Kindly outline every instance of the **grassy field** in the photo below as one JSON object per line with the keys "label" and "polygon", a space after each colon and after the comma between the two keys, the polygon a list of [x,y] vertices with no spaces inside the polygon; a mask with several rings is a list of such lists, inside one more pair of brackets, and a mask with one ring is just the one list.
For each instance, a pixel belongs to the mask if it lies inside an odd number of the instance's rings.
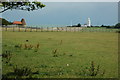
{"label": "grassy field", "polygon": [[[88,78],[92,77],[99,78],[114,78],[118,77],[118,33],[100,32],[3,32],[3,40],[2,44],[3,48],[3,54],[8,53],[12,54],[10,58],[7,63],[7,58],[3,58],[3,75],[7,75],[9,77],[13,77],[17,76],[15,74],[13,75],[15,72],[14,68],[17,64],[17,68],[22,69],[23,67],[24,66],[31,69],[33,79],[34,78],[82,78],[86,77]],[[97,75],[91,75],[93,72],[93,74],[96,72]],[[24,77],[28,77],[26,76],[21,76]]]}

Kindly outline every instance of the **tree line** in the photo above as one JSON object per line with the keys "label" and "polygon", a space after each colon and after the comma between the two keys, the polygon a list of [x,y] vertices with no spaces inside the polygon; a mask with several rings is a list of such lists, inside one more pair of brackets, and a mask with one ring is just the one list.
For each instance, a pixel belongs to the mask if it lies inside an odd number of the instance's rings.
{"label": "tree line", "polygon": [[[112,28],[120,28],[120,23],[118,23],[112,26],[103,25],[99,26],[95,26],[91,25],[91,27],[99,27]],[[80,23],[76,24],[78,25],[66,26],[69,27],[82,27]]]}

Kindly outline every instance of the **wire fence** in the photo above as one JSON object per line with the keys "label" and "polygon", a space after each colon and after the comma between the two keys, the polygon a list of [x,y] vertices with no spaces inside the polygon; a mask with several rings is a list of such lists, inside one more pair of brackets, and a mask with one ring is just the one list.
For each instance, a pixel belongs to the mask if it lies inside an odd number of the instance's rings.
{"label": "wire fence", "polygon": [[79,27],[17,27],[13,26],[15,27],[2,27],[2,31],[6,31],[19,32],[63,32],[61,31],[66,32],[116,32],[120,30],[118,29],[104,28],[93,28]]}

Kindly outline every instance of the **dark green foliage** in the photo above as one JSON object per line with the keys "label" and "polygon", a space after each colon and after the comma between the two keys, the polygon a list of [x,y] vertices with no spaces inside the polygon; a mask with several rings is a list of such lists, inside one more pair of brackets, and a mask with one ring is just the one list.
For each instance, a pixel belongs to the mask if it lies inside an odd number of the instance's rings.
{"label": "dark green foliage", "polygon": [[7,58],[11,56],[11,52],[9,51],[4,51],[2,55],[3,58]]}
{"label": "dark green foliage", "polygon": [[68,27],[81,27],[81,24],[79,22],[77,25],[67,26]]}
{"label": "dark green foliage", "polygon": [[81,26],[80,22],[77,26],[77,27],[81,27]]}
{"label": "dark green foliage", "polygon": [[10,25],[13,24],[5,19],[1,18],[0,18],[0,25]]}
{"label": "dark green foliage", "polygon": [[98,76],[99,75],[100,76],[104,76],[105,72],[105,70],[102,71],[104,72],[100,71],[100,65],[96,66],[93,60],[91,63],[91,66],[89,67],[87,67],[82,70],[81,69],[80,75],[85,76]]}
{"label": "dark green foliage", "polygon": [[5,63],[9,63],[11,59],[12,56],[11,51],[4,51],[2,54],[2,58],[5,59]]}
{"label": "dark green foliage", "polygon": [[48,66],[43,64],[39,66],[42,68],[47,68]]}
{"label": "dark green foliage", "polygon": [[[13,71],[3,75],[2,74],[3,78],[2,76],[3,80],[4,78],[11,78],[11,77],[16,80],[20,79],[18,80],[20,80],[24,78],[32,78],[33,73],[34,74],[37,74],[38,72],[39,71],[33,72],[32,72],[31,68],[27,67],[21,67],[21,68],[16,65],[14,66],[13,67]],[[7,79],[5,79],[5,80],[6,80]]]}
{"label": "dark green foliage", "polygon": [[21,49],[22,48],[22,44],[18,44],[20,45],[15,45],[15,48],[17,48]]}
{"label": "dark green foliage", "polygon": [[93,61],[92,60],[91,65],[89,72],[90,70],[90,76],[96,76],[98,74],[99,70],[99,66],[98,64],[97,69],[95,69],[95,65]]}
{"label": "dark green foliage", "polygon": [[13,10],[11,9],[21,10],[25,10],[30,11],[37,10],[46,6],[40,2],[1,2],[2,6],[0,6],[5,8],[0,12],[0,13],[4,12],[10,9]]}
{"label": "dark green foliage", "polygon": [[53,57],[58,57],[57,52],[59,50],[56,49],[54,50],[53,51]]}
{"label": "dark green foliage", "polygon": [[120,31],[116,31],[116,33],[120,33]]}
{"label": "dark green foliage", "polygon": [[20,77],[23,76],[30,76],[32,74],[32,70],[30,68],[26,67],[18,68],[17,65],[13,67],[14,74]]}
{"label": "dark green foliage", "polygon": [[113,28],[113,26],[111,26],[101,25],[101,27],[109,28]]}
{"label": "dark green foliage", "polygon": [[120,28],[120,23],[117,23],[115,26],[115,28]]}

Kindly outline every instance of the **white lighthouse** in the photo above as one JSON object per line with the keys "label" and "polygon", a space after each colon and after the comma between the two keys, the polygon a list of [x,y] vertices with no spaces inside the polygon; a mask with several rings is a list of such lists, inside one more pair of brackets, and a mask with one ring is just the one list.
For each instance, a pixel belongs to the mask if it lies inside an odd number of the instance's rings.
{"label": "white lighthouse", "polygon": [[90,18],[88,18],[87,25],[89,27],[91,27],[91,22]]}

